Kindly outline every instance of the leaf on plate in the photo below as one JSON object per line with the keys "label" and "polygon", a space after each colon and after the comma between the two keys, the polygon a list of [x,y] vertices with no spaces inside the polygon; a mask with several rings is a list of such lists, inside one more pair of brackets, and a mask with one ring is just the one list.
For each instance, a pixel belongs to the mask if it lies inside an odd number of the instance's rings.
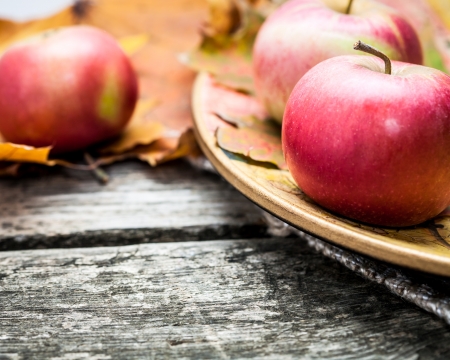
{"label": "leaf on plate", "polygon": [[266,119],[269,115],[260,102],[253,96],[236,91],[230,88],[219,85],[214,79],[211,74],[200,75],[198,84],[202,83],[201,87],[201,91],[197,93],[194,102],[203,102],[205,111],[203,115],[205,121],[205,125],[212,134],[215,134],[218,127],[229,125],[231,124],[221,119],[220,116],[238,118],[252,116],[258,119]]}
{"label": "leaf on plate", "polygon": [[268,119],[262,120],[256,117],[251,115],[243,116],[237,116],[231,115],[224,113],[219,112],[215,114],[221,119],[225,121],[230,124],[232,124],[239,128],[249,127],[258,132],[269,134],[275,136],[280,137],[281,132],[280,125],[272,120]]}
{"label": "leaf on plate", "polygon": [[279,124],[269,119],[259,119],[253,115],[229,115],[228,113],[216,112],[216,116],[227,123],[236,127],[226,127],[220,126],[216,132],[216,136],[218,144],[222,149],[248,157],[253,160],[272,163],[282,170],[287,169],[282,150],[281,141],[281,128]]}
{"label": "leaf on plate", "polygon": [[226,127],[219,127],[216,134],[218,145],[224,150],[243,155],[255,161],[266,162],[272,163],[282,170],[287,169],[282,149],[280,136],[276,136],[247,127],[238,128]]}
{"label": "leaf on plate", "polygon": [[218,143],[222,149],[245,156],[251,160],[268,162],[277,165],[281,170],[286,168],[281,145],[281,126],[268,119],[268,114],[257,100],[253,96],[236,91],[232,89],[217,85],[210,74],[204,74],[198,78],[196,97],[193,102],[201,102],[202,110],[198,117],[204,119],[206,129],[211,135],[215,135]]}

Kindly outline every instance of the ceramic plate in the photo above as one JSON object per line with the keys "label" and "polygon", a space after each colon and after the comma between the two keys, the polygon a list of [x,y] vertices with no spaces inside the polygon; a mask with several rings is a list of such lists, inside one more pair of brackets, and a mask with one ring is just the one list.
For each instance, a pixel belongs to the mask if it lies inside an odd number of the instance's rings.
{"label": "ceramic plate", "polygon": [[204,73],[197,76],[193,94],[193,109],[196,135],[202,150],[223,177],[248,198],[264,209],[286,222],[300,229],[333,243],[387,262],[439,275],[450,276],[450,218],[447,211],[425,224],[409,228],[382,228],[359,223],[330,213],[309,199],[296,185],[288,171],[280,170],[263,163],[259,163],[223,150],[218,147],[215,134],[218,127],[231,126],[216,114],[251,115],[257,116],[265,113],[262,107],[255,98],[217,85],[209,74]]}

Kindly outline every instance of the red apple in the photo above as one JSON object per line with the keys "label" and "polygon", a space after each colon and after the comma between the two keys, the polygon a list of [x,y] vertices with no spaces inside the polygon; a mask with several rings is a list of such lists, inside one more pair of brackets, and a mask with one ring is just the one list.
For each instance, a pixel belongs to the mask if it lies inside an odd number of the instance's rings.
{"label": "red apple", "polygon": [[329,210],[360,221],[385,226],[409,226],[423,222],[437,215],[450,204],[450,77],[439,70],[422,66],[392,61],[392,75],[385,74],[383,60],[373,57],[354,55],[331,58],[317,65],[304,75],[295,87],[288,101],[282,125],[282,143],[287,165],[299,187],[316,202]]}
{"label": "red apple", "polygon": [[137,79],[130,62],[117,43],[109,34],[96,28],[84,26],[75,26],[49,31],[13,46],[0,58],[0,132],[7,141],[39,147],[53,145],[53,152],[62,152],[80,149],[118,134],[125,126],[131,117],[137,98]]}
{"label": "red apple", "polygon": [[326,59],[340,55],[351,54],[353,43],[359,39],[371,44],[379,49],[392,59],[419,64],[423,62],[420,42],[412,26],[393,9],[383,4],[368,0],[354,0],[349,15],[345,14],[349,0],[291,0],[284,4],[265,21],[258,34],[253,51],[253,64],[256,93],[272,116],[281,122],[287,99],[298,80],[313,66]]}

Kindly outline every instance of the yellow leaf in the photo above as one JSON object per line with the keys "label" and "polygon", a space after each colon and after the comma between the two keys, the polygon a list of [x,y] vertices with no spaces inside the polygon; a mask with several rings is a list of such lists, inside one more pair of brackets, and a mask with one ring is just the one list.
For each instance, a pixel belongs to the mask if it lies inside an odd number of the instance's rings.
{"label": "yellow leaf", "polygon": [[146,44],[149,40],[149,35],[147,34],[137,34],[139,35],[135,35],[123,37],[118,40],[119,43],[122,48],[127,55],[130,56],[142,49]]}
{"label": "yellow leaf", "polygon": [[49,165],[55,165],[54,161],[49,161],[48,159],[51,147],[34,148],[34,147],[16,144],[10,143],[0,143],[0,161],[17,162],[28,162]]}

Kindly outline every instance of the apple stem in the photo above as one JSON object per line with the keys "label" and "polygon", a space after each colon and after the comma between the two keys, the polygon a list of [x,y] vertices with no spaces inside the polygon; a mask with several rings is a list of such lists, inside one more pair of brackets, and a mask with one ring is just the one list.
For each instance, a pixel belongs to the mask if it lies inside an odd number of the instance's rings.
{"label": "apple stem", "polygon": [[391,61],[387,56],[378,50],[358,40],[354,45],[353,47],[355,50],[359,50],[376,56],[382,59],[385,63],[385,74],[391,75],[392,70],[392,66]]}
{"label": "apple stem", "polygon": [[349,1],[345,14],[348,14],[346,15],[350,14],[351,9],[353,1],[354,0],[349,0]]}

